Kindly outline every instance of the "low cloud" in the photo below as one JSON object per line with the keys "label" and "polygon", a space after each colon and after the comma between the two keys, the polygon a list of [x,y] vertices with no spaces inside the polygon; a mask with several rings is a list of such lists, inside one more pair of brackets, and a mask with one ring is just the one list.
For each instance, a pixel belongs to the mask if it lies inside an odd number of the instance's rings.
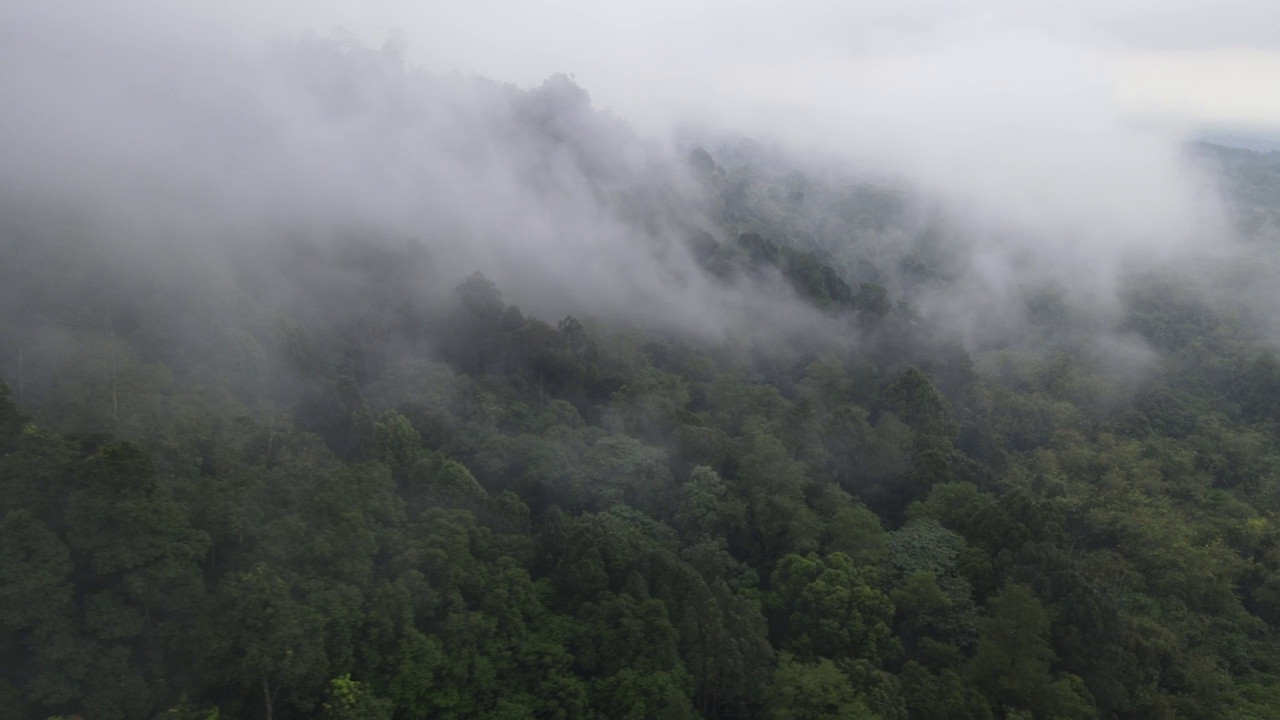
{"label": "low cloud", "polygon": [[[481,269],[521,306],[546,317],[586,311],[721,337],[765,326],[822,332],[830,321],[775,292],[727,286],[699,273],[683,240],[715,224],[706,188],[686,173],[682,152],[665,141],[677,127],[756,138],[790,155],[798,167],[834,183],[870,178],[905,189],[918,212],[892,238],[847,237],[849,248],[901,240],[941,216],[955,259],[947,288],[919,291],[915,299],[927,318],[967,339],[998,316],[1021,322],[1020,298],[1029,286],[1063,287],[1070,300],[1105,315],[1117,310],[1116,281],[1132,263],[1182,261],[1217,251],[1228,236],[1217,192],[1183,154],[1184,128],[1134,126],[1112,93],[1116,38],[1136,37],[1132,21],[1095,7],[1083,15],[1055,6],[1035,16],[1000,2],[960,15],[940,3],[864,4],[851,9],[810,2],[790,11],[725,3],[642,9],[610,3],[574,14],[503,5],[508,13],[478,45],[493,50],[493,80],[415,70],[413,57],[448,54],[480,27],[472,9],[441,14],[436,29],[377,50],[358,40],[278,39],[265,43],[248,28],[273,13],[291,20],[288,3],[235,15],[141,3],[106,11],[88,3],[19,3],[5,9],[0,64],[0,152],[7,160],[0,184],[9,207],[73,209],[102,237],[137,248],[159,247],[216,268],[253,257],[257,244],[287,234],[330,235],[356,231],[424,242],[449,283]],[[563,76],[512,87],[497,68],[526,56],[538,63],[585,64],[576,84]],[[392,18],[408,6],[382,4],[369,12]],[[316,17],[342,17],[322,3]],[[1159,42],[1182,43],[1171,30]]]}

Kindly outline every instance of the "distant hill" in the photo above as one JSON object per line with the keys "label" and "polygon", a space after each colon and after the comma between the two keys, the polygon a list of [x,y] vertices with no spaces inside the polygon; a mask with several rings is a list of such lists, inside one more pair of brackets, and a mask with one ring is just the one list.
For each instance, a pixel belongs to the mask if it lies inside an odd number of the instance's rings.
{"label": "distant hill", "polygon": [[1202,142],[1233,148],[1245,149],[1263,153],[1276,152],[1280,151],[1280,129],[1206,129],[1196,134],[1196,139]]}

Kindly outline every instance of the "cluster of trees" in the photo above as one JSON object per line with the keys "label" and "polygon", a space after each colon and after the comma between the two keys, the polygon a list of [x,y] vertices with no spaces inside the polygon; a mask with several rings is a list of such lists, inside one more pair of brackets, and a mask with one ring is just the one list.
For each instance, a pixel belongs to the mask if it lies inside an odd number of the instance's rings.
{"label": "cluster of trees", "polygon": [[[438,361],[408,350],[378,356],[369,326],[274,326],[302,396],[292,409],[238,397],[227,385],[185,383],[104,330],[93,361],[67,361],[60,380],[85,391],[40,408],[49,422],[33,422],[0,388],[0,713],[7,717],[538,718],[1264,718],[1280,707],[1280,538],[1276,435],[1280,362],[1207,307],[1180,306],[1154,282],[1133,303],[1132,322],[1170,357],[1127,403],[1106,405],[1107,381],[1087,360],[992,353],[998,374],[873,353],[811,355],[770,367],[722,349],[566,318],[554,326],[525,316],[478,274],[464,282],[436,323]],[[380,329],[413,325],[399,315]]]}
{"label": "cluster of trees", "polygon": [[1280,151],[1261,152],[1202,143],[1196,146],[1197,154],[1207,165],[1218,170],[1218,176],[1235,201],[1235,220],[1243,235],[1274,241],[1280,234]]}

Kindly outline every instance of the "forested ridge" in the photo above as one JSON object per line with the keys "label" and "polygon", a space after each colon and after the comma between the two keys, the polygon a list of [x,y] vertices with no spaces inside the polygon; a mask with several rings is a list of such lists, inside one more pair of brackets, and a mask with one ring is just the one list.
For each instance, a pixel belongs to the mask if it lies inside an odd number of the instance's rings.
{"label": "forested ridge", "polygon": [[730,328],[717,337],[584,304],[559,317],[521,310],[483,273],[452,275],[435,261],[458,236],[445,228],[411,240],[376,228],[279,232],[209,269],[209,253],[96,241],[94,224],[62,209],[5,203],[0,344],[0,717],[32,720],[529,718],[1242,719],[1280,717],[1280,368],[1263,305],[1212,282],[1273,266],[1278,156],[1200,147],[1221,169],[1250,257],[1224,260],[1209,282],[1176,264],[1125,267],[1109,316],[1048,281],[1015,284],[1010,321],[986,317],[965,335],[953,317],[921,310],[963,281],[966,235],[944,211],[920,211],[909,189],[814,174],[747,141],[685,149],[687,187],[638,170],[616,121],[583,108],[585,92],[561,77],[534,91],[501,90],[519,132],[539,139],[528,175],[555,186],[562,162],[590,180],[595,199],[655,244],[676,243],[701,283],[789,306],[789,325]]}

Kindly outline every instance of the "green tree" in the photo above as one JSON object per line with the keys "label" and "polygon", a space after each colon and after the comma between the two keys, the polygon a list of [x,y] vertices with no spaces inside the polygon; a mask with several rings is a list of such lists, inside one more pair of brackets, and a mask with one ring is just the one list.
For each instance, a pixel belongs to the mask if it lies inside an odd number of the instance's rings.
{"label": "green tree", "polygon": [[[211,618],[204,642],[206,661],[215,678],[230,683],[241,692],[247,707],[260,706],[268,720],[274,717],[283,691],[290,704],[303,712],[315,709],[330,665],[324,649],[324,616],[298,600],[293,589],[267,566],[258,564],[249,571],[224,578],[217,588],[218,610]],[[249,701],[256,693],[257,703]]]}
{"label": "green tree", "polygon": [[780,658],[771,682],[765,693],[765,715],[773,720],[874,720],[878,717],[870,711],[854,690],[848,677],[841,672],[831,660],[825,658],[809,663],[802,662],[785,653]]}
{"label": "green tree", "polygon": [[823,657],[835,660],[867,659],[877,666],[897,654],[896,642],[890,630],[893,614],[892,601],[877,589],[876,571],[869,567],[857,567],[844,553],[834,553],[821,559],[814,553],[807,556],[787,555],[778,564],[771,578],[772,590],[767,599],[768,608],[782,646],[803,659]]}
{"label": "green tree", "polygon": [[1008,584],[989,603],[991,615],[982,622],[977,652],[972,662],[971,671],[975,683],[996,706],[1011,711],[1028,711],[1036,718],[1091,718],[1097,715],[1082,684],[1069,677],[1055,678],[1052,672],[1055,655],[1049,641],[1050,615],[1026,585]]}
{"label": "green tree", "polygon": [[393,708],[390,702],[374,695],[362,683],[352,680],[349,674],[331,680],[328,698],[323,705],[323,717],[327,720],[392,720]]}

